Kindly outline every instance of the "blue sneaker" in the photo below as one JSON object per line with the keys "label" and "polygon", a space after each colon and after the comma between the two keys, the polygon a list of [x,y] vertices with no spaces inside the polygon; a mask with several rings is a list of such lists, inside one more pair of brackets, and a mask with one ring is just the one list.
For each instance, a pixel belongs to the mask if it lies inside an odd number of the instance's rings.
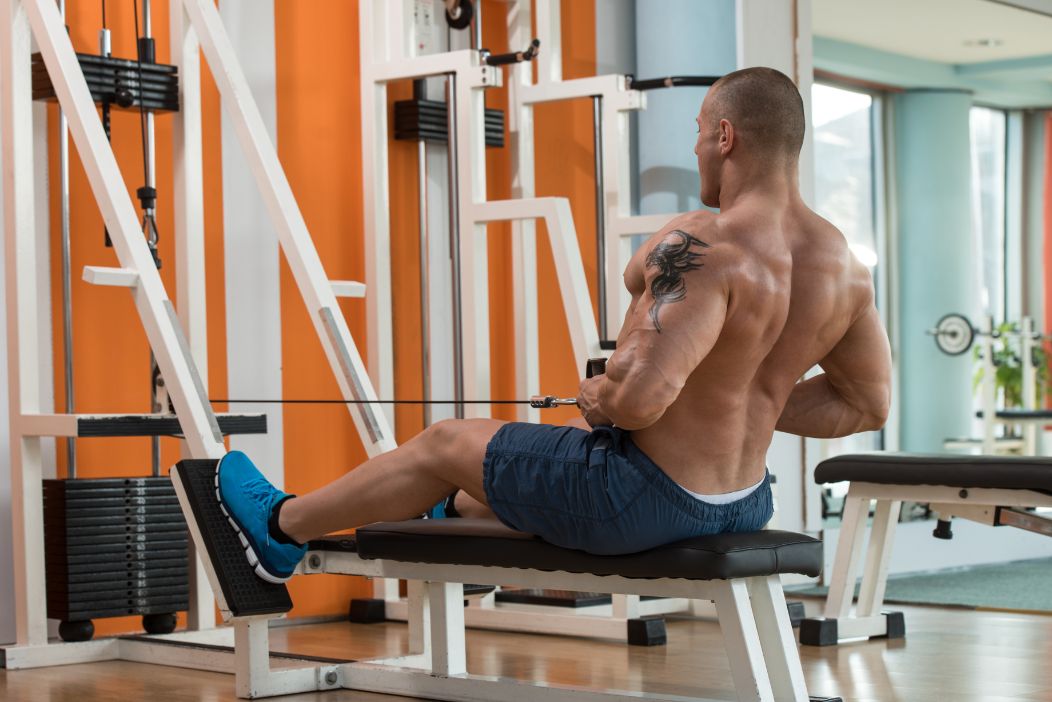
{"label": "blue sneaker", "polygon": [[307,546],[281,543],[272,539],[269,532],[269,519],[274,506],[289,495],[273,486],[242,451],[232,451],[224,456],[217,465],[215,482],[217,499],[224,514],[237,534],[246,554],[249,564],[260,578],[271,583],[284,583],[292,576],[296,567],[307,551]]}
{"label": "blue sneaker", "polygon": [[461,518],[455,507],[455,499],[459,491],[454,489],[454,492],[430,508],[422,517],[427,519]]}

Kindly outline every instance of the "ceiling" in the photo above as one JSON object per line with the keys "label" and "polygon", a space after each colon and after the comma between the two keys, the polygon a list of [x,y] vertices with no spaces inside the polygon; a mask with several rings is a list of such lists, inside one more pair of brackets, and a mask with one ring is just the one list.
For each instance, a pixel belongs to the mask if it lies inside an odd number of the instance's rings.
{"label": "ceiling", "polygon": [[[812,0],[813,34],[912,57],[953,64],[963,64],[1052,54],[1052,17],[1003,4],[1012,0],[993,1],[989,0]],[[971,46],[965,42],[992,38],[1001,42],[998,46]],[[1039,8],[1044,0],[1025,0],[1026,4]],[[1046,5],[1052,12],[1052,1]]]}

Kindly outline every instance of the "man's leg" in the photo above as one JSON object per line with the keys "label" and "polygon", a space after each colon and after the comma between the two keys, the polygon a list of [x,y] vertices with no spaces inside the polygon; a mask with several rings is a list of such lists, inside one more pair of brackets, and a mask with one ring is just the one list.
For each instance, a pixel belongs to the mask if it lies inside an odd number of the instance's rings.
{"label": "man's leg", "polygon": [[482,505],[486,504],[482,480],[482,471],[486,448],[491,438],[505,422],[492,419],[464,419],[438,422],[396,449],[371,459],[335,481],[317,490],[285,502],[280,509],[278,527],[288,536],[301,543],[335,531],[380,521],[402,520],[415,517],[458,488]]}

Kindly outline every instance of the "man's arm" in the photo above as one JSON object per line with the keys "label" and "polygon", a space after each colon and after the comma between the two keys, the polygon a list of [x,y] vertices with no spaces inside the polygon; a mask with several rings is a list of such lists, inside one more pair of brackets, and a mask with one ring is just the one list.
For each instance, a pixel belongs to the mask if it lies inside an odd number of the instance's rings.
{"label": "man's arm", "polygon": [[866,310],[853,324],[841,340],[820,364],[825,373],[798,383],[794,388],[776,426],[777,430],[803,436],[819,438],[833,438],[881,428],[886,422],[890,406],[892,361],[888,339],[871,297]]}
{"label": "man's arm", "polygon": [[729,294],[727,280],[733,257],[727,245],[711,246],[697,237],[679,229],[669,229],[648,253],[645,266],[646,290],[626,318],[617,349],[608,362],[605,375],[583,381],[579,401],[584,416],[592,424],[605,419],[625,429],[642,429],[657,421],[678,396],[687,379],[716,343],[726,317]]}

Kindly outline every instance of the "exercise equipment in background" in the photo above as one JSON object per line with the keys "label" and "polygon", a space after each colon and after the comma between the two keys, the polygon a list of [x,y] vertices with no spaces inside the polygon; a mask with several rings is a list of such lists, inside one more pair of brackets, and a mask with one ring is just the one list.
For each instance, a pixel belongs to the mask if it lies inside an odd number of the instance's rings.
{"label": "exercise equipment in background", "polygon": [[[982,438],[946,438],[944,447],[950,449],[972,449],[979,447],[983,454],[1009,453],[1038,454],[1038,426],[1052,421],[1052,411],[1039,406],[1040,385],[1047,372],[1047,360],[1042,346],[1050,337],[1036,332],[1033,320],[1025,316],[1018,324],[996,325],[991,317],[985,317],[983,328],[977,328],[965,315],[952,313],[943,316],[928,333],[933,336],[938,350],[950,356],[961,356],[978,344],[976,354],[980,364],[978,374],[981,408],[976,416],[982,420]],[[998,389],[998,372],[1003,378],[1009,374],[1008,365],[1019,369],[1019,396],[1013,399],[1019,406],[1006,406],[1006,392]],[[999,425],[1004,428],[999,437],[996,429]]]}

